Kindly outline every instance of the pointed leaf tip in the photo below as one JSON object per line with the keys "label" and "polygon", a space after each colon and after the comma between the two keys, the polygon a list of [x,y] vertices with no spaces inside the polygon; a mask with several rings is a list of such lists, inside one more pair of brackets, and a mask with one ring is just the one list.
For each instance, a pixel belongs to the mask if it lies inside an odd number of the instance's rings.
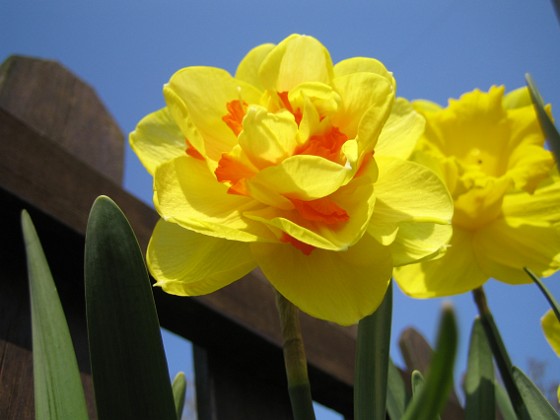
{"label": "pointed leaf tip", "polygon": [[108,197],[100,195],[93,205],[89,217],[86,236],[85,271],[86,283],[86,303],[91,361],[99,418],[176,419],[175,406],[150,282],[141,252],[134,234],[125,216],[116,204]]}

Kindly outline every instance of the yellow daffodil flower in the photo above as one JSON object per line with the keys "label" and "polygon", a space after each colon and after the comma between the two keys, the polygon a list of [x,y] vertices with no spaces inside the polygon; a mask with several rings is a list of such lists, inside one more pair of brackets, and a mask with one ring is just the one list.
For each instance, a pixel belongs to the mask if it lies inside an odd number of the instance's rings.
{"label": "yellow daffodil flower", "polygon": [[399,268],[395,273],[396,279],[405,293],[414,297],[428,298],[463,293],[479,287],[491,277],[511,284],[530,283],[531,279],[521,269],[528,267],[542,277],[550,275],[560,268],[560,183],[551,153],[544,148],[544,140],[527,88],[521,88],[504,96],[504,87],[493,87],[487,92],[475,91],[465,94],[458,100],[450,100],[447,109],[426,101],[416,101],[413,106],[427,119],[425,132],[416,149],[413,159],[429,167],[436,172],[447,185],[454,200],[453,235],[447,253],[440,259]]}
{"label": "yellow daffodil flower", "polygon": [[546,339],[558,357],[560,357],[560,322],[551,308],[541,319],[541,325]]}
{"label": "yellow daffodil flower", "polygon": [[156,226],[147,251],[148,266],[157,283],[168,293],[188,296],[206,294],[226,286],[258,267],[281,294],[310,315],[347,326],[372,313],[382,301],[394,266],[437,255],[451,235],[452,202],[444,185],[433,172],[407,159],[423,129],[424,119],[404,100],[395,98],[395,80],[380,62],[369,58],[351,58],[334,65],[326,48],[313,37],[292,35],[277,45],[267,44],[256,47],[241,61],[234,76],[221,69],[209,67],[188,67],[177,72],[164,87],[166,107],[145,117],[130,136],[131,146],[154,179],[154,203],[162,219]]}

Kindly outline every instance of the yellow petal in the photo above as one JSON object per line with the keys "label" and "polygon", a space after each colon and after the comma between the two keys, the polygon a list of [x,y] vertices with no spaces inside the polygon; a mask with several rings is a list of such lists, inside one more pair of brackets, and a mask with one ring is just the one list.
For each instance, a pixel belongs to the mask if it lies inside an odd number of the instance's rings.
{"label": "yellow petal", "polygon": [[339,62],[334,66],[334,73],[335,77],[338,77],[354,73],[359,73],[363,72],[376,74],[386,79],[392,87],[393,90],[396,90],[396,83],[392,73],[387,70],[383,63],[373,58],[361,57],[354,57],[352,58],[346,59]]}
{"label": "yellow petal", "polygon": [[174,74],[164,89],[165,98],[171,114],[185,135],[199,153],[217,162],[223,153],[228,153],[237,142],[237,137],[230,127],[221,119],[228,114],[227,103],[236,100],[242,100],[248,103],[255,103],[259,101],[261,93],[254,87],[240,80],[236,80],[224,70],[210,67],[187,67]]}
{"label": "yellow petal", "polygon": [[448,243],[451,238],[453,233],[453,229],[451,225],[445,225],[430,223],[408,222],[399,223],[399,228],[395,238],[390,247],[395,267],[422,261],[422,260],[440,257],[448,249]]}
{"label": "yellow petal", "polygon": [[548,342],[559,358],[560,356],[560,322],[552,309],[549,309],[541,319],[541,325],[546,338]]}
{"label": "yellow petal", "polygon": [[554,165],[554,161],[552,153],[541,146],[533,145],[527,145],[517,148],[510,154],[508,175],[512,177],[515,183],[516,188],[532,192],[542,180],[546,178],[549,174]]}
{"label": "yellow petal", "polygon": [[502,209],[504,215],[508,220],[510,224],[520,224],[524,223],[541,224],[544,226],[560,223],[560,214],[559,210],[560,196],[560,180],[556,176],[548,184],[536,189],[533,194],[523,192],[508,194],[504,197]]}
{"label": "yellow petal", "polygon": [[508,177],[496,178],[484,177],[479,180],[475,179],[471,181],[473,185],[463,194],[458,196],[455,201],[455,212],[453,221],[454,225],[460,226],[466,229],[478,229],[501,216],[503,199],[506,192],[511,189],[512,180]]}
{"label": "yellow petal", "polygon": [[185,137],[179,128],[170,116],[167,107],[144,117],[138,124],[136,128],[130,135],[129,139],[131,147],[137,155],[149,173],[153,175],[157,166],[162,163],[185,154],[186,143]]}
{"label": "yellow petal", "polygon": [[303,311],[315,317],[343,325],[355,324],[362,318],[374,312],[384,297],[391,275],[391,258],[387,249],[381,246],[366,234],[363,239],[346,252],[333,252],[316,249],[308,256],[289,245],[255,244],[252,248],[254,255],[266,277],[279,292]]}
{"label": "yellow petal", "polygon": [[[358,127],[362,122],[367,125],[371,133],[379,133],[389,114],[394,98],[394,92],[391,85],[385,78],[373,73],[352,73],[333,79],[333,85],[342,98],[342,106],[338,113],[332,117],[332,124],[340,128],[349,138],[355,138],[358,132]],[[377,140],[377,134],[366,137],[363,127],[360,135],[363,141],[373,142],[373,146]],[[368,119],[363,121],[364,117]]]}
{"label": "yellow petal", "polygon": [[271,50],[262,63],[259,72],[263,85],[268,89],[279,92],[288,92],[299,84],[306,82],[318,82],[329,84],[332,78],[332,61],[328,51],[319,41],[312,37],[292,34]]}
{"label": "yellow petal", "polygon": [[283,211],[279,209],[266,209],[249,212],[245,212],[245,216],[284,232],[301,242],[318,248],[337,251],[346,249],[358,241],[366,230],[373,211],[375,200],[373,185],[373,180],[377,175],[377,166],[372,162],[364,169],[364,173],[336,191],[328,197],[349,215],[349,219],[345,222],[334,227],[320,223],[313,222],[304,218],[294,211]]}
{"label": "yellow petal", "polygon": [[250,106],[245,117],[243,122],[244,128],[239,137],[239,143],[247,156],[255,166],[261,168],[275,164],[292,155],[297,145],[297,135],[298,127],[291,112],[286,111],[278,113],[268,113],[265,108],[254,106]]}
{"label": "yellow petal", "polygon": [[503,101],[504,107],[508,109],[514,109],[523,107],[528,106],[532,106],[532,102],[529,91],[527,87],[522,87],[509,92],[504,96]]}
{"label": "yellow petal", "polygon": [[183,296],[193,296],[211,293],[239,279],[256,267],[256,263],[252,255],[249,245],[242,242],[230,241],[199,234],[183,228],[176,224],[160,220],[156,226],[147,249],[147,263],[152,275],[157,281],[155,285],[161,287],[167,293]]}
{"label": "yellow petal", "polygon": [[472,234],[456,227],[453,232],[449,247],[446,252],[441,258],[396,268],[394,274],[395,279],[404,293],[415,298],[432,298],[453,295],[467,292],[480,286],[488,280],[489,276],[483,272],[477,263],[472,243]]}
{"label": "yellow petal", "polygon": [[381,157],[375,159],[379,166],[379,177],[375,185],[375,192],[377,200],[368,230],[369,233],[381,242],[388,244],[387,239],[394,239],[393,232],[402,222],[416,222],[446,224],[450,224],[453,210],[453,204],[448,192],[440,179],[430,170],[416,163],[389,157]]}
{"label": "yellow petal", "polygon": [[273,44],[262,44],[252,49],[242,60],[238,66],[235,74],[235,78],[246,82],[264,91],[264,88],[259,77],[259,69],[261,64],[268,54],[276,46]]}
{"label": "yellow petal", "polygon": [[397,98],[393,105],[391,112],[380,134],[379,139],[375,147],[376,156],[390,156],[405,159],[409,158],[424,130],[425,120],[421,115],[414,110],[409,102],[402,98]]}
{"label": "yellow petal", "polygon": [[512,284],[519,284],[532,283],[530,279],[522,269],[528,267],[540,276],[549,276],[560,268],[560,254],[558,245],[560,241],[560,232],[558,227],[541,226],[528,224],[510,224],[507,219],[502,218],[495,221],[477,232],[474,237],[473,245],[481,268],[490,276],[498,280]]}
{"label": "yellow petal", "polygon": [[351,169],[321,157],[310,155],[298,155],[287,158],[277,165],[269,167],[256,174],[254,178],[248,180],[248,184],[254,181],[267,186],[277,192],[290,197],[305,200],[309,200],[323,197],[332,193],[350,180],[355,171]]}
{"label": "yellow petal", "polygon": [[443,108],[438,104],[431,101],[425,100],[414,100],[412,103],[414,109],[415,109],[420,112],[424,113],[435,112],[441,111]]}
{"label": "yellow petal", "polygon": [[180,225],[196,232],[216,237],[245,242],[263,240],[275,240],[266,227],[244,217],[243,212],[257,209],[263,206],[257,202],[247,197],[227,193],[228,187],[218,182],[203,161],[186,156],[180,157],[161,165],[156,169],[154,187],[154,201],[156,209],[163,219]]}

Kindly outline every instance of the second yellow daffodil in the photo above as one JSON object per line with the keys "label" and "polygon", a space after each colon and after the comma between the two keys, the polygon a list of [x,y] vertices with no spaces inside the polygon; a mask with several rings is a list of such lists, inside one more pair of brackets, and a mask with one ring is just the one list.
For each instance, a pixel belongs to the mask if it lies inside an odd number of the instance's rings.
{"label": "second yellow daffodil", "polygon": [[395,80],[378,60],[356,57],[333,64],[326,48],[313,37],[292,35],[277,45],[267,44],[256,47],[241,61],[234,76],[221,69],[209,67],[189,67],[178,71],[164,87],[166,107],[145,117],[130,136],[132,147],[154,179],[154,202],[161,219],[155,228],[147,253],[148,266],[157,283],[168,293],[190,296],[210,293],[231,283],[258,266],[281,294],[308,314],[344,325],[351,324],[372,313],[382,301],[394,266],[406,264],[438,255],[451,235],[452,202],[443,183],[431,170],[407,160],[424,128],[424,121],[405,100],[395,98]]}
{"label": "second yellow daffodil", "polygon": [[427,119],[426,130],[416,149],[413,159],[434,170],[447,185],[454,200],[453,235],[448,250],[442,258],[396,269],[395,277],[403,291],[411,296],[424,298],[451,295],[473,290],[492,278],[511,284],[530,283],[531,279],[522,269],[528,267],[540,276],[548,276],[560,268],[560,183],[551,152],[545,149],[543,137],[527,87],[504,95],[504,87],[493,87],[487,92],[475,91],[465,94],[458,100],[450,100],[447,109],[426,101],[416,101],[413,106]]}

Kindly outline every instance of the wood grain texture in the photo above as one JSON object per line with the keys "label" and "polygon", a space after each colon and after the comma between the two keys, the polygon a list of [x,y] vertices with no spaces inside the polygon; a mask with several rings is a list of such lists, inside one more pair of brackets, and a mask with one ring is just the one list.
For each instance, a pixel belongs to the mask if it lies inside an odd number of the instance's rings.
{"label": "wood grain texture", "polygon": [[92,88],[57,62],[21,56],[12,56],[5,61],[0,68],[0,107],[9,112],[30,127],[62,146],[65,150],[93,167],[118,184],[122,183],[124,150],[124,137],[119,128]]}

